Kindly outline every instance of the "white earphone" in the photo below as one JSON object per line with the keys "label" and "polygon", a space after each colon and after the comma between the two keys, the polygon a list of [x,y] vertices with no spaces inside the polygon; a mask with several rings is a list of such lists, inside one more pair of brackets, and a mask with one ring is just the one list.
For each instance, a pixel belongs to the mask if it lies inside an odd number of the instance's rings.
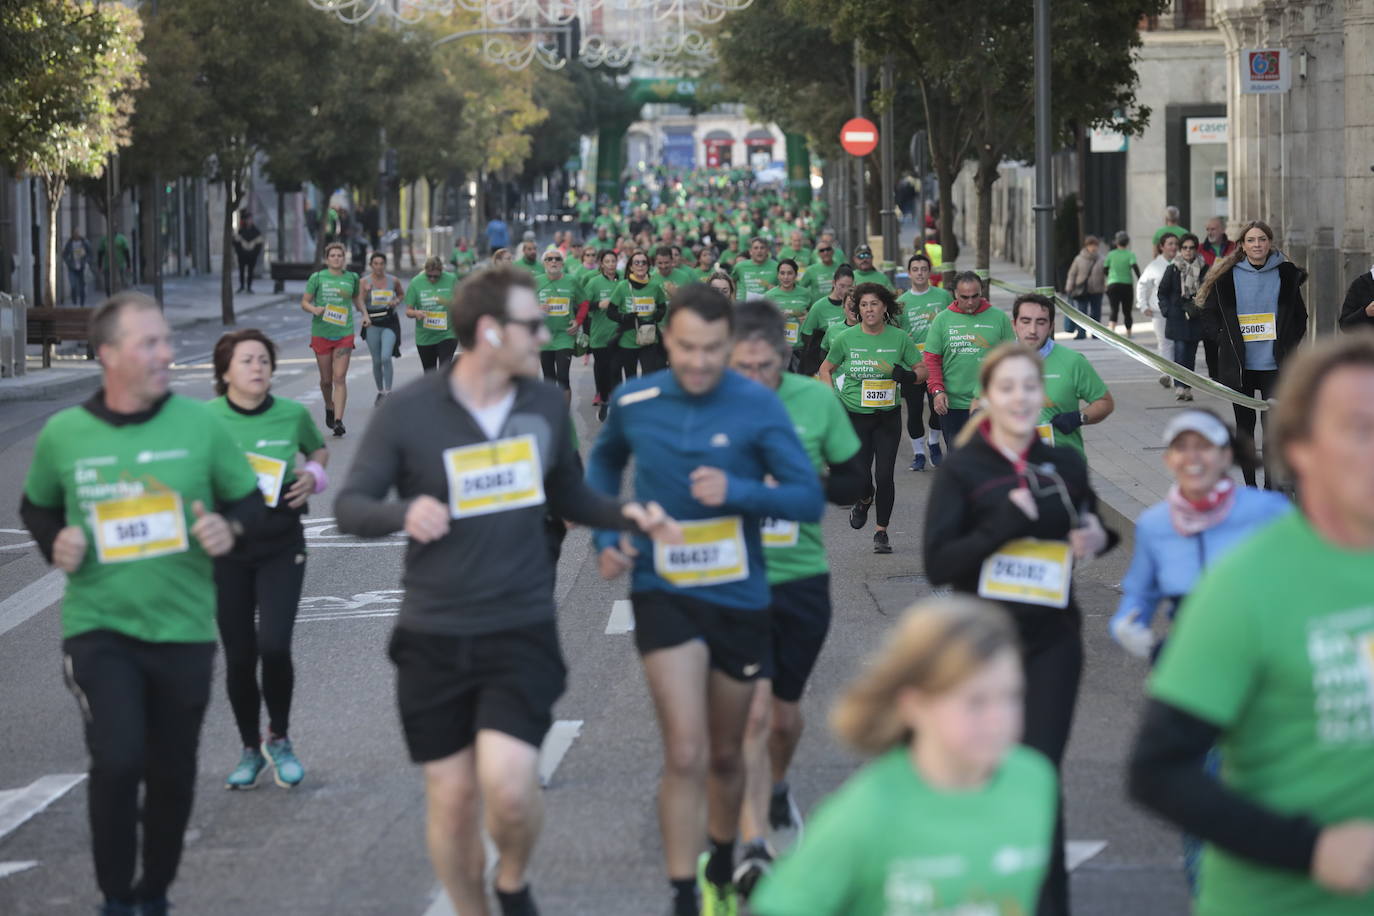
{"label": "white earphone", "polygon": [[484,336],[488,343],[495,348],[499,348],[503,346],[503,340],[500,334],[493,328],[486,328]]}

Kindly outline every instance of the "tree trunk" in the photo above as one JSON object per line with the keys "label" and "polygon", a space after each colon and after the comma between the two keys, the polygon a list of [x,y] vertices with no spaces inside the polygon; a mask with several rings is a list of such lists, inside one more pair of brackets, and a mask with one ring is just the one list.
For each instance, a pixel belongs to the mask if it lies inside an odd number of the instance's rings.
{"label": "tree trunk", "polygon": [[1086,215],[1087,183],[1086,169],[1088,158],[1088,141],[1087,132],[1081,124],[1075,124],[1076,141],[1077,175],[1078,195],[1076,204],[1077,216],[1078,242],[1080,248],[1087,234]]}
{"label": "tree trunk", "polygon": [[66,180],[60,176],[48,177],[44,176],[43,182],[46,212],[47,217],[45,229],[44,248],[45,257],[42,288],[40,292],[40,300],[46,307],[56,307],[58,303],[57,293],[58,265],[60,261],[58,254],[58,218],[60,204],[66,188]]}
{"label": "tree trunk", "polygon": [[234,306],[234,290],[233,283],[235,271],[233,241],[233,215],[242,199],[239,183],[236,177],[229,177],[224,180],[225,206],[222,228],[221,291],[221,314],[222,324],[226,326],[234,325],[236,321]]}
{"label": "tree trunk", "polygon": [[[952,166],[942,165],[936,169],[940,201],[938,223],[939,242],[942,248],[942,259],[946,265],[955,265],[959,254],[959,244],[954,231],[954,217],[952,204],[954,189],[957,178],[957,172]],[[952,288],[954,270],[941,278],[946,288]],[[924,214],[918,216],[918,230],[924,232]],[[937,270],[941,265],[934,265]]]}
{"label": "tree trunk", "polygon": [[997,162],[990,160],[985,156],[980,156],[980,161],[975,177],[977,192],[977,211],[975,269],[990,270],[991,248],[992,192],[993,186],[999,177]]}

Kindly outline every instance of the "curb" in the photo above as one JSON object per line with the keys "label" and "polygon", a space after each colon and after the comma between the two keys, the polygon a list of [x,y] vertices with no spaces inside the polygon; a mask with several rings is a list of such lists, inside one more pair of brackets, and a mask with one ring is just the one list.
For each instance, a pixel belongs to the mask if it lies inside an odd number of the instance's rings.
{"label": "curb", "polygon": [[1135,526],[1136,519],[1147,507],[1118,486],[1100,475],[1092,471],[1090,466],[1090,482],[1098,498],[1099,517],[1105,527],[1116,530],[1120,537],[1120,548],[1133,555]]}

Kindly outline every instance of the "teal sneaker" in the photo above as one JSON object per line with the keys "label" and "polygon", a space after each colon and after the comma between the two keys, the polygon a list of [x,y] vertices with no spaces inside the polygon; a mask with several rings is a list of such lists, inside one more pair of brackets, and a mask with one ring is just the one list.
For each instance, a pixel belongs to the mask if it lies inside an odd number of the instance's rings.
{"label": "teal sneaker", "polygon": [[262,750],[272,768],[275,782],[283,788],[293,788],[303,780],[305,774],[302,766],[293,751],[290,740],[285,738],[263,741]]}
{"label": "teal sneaker", "polygon": [[715,884],[706,878],[706,866],[709,859],[709,853],[703,852],[698,859],[697,878],[701,902],[701,916],[739,916],[740,910],[739,898],[734,883],[721,886]]}
{"label": "teal sneaker", "polygon": [[256,787],[257,782],[267,762],[263,755],[255,748],[245,748],[237,765],[226,780],[226,789],[235,790],[250,790]]}

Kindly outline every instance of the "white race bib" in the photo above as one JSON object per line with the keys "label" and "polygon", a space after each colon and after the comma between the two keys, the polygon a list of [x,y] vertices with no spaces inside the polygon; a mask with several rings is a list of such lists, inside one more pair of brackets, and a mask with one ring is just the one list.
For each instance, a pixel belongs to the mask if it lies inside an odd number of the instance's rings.
{"label": "white race bib", "polygon": [[103,564],[123,562],[183,552],[189,549],[181,496],[177,493],[153,493],[138,496],[97,502],[92,507],[92,527],[95,538],[98,561]]}
{"label": "white race bib", "polygon": [[325,323],[337,326],[348,326],[349,310],[348,306],[338,305],[327,305],[320,317]]}
{"label": "white race bib", "polygon": [[443,457],[449,488],[449,507],[452,518],[467,518],[539,505],[545,502],[541,462],[535,435],[528,434],[520,436],[467,446],[445,449]]}
{"label": "white race bib", "polygon": [[1026,538],[1010,541],[983,562],[979,579],[978,594],[986,598],[1064,608],[1068,604],[1072,564],[1071,546],[1065,541],[1049,541]]}
{"label": "white race bib", "polygon": [[430,309],[422,312],[423,316],[422,323],[422,327],[427,330],[448,331],[448,313],[444,310],[431,311]]}
{"label": "white race bib", "polygon": [[763,547],[768,548],[782,548],[796,546],[798,542],[799,528],[799,522],[792,520],[768,518],[763,521],[761,528]]}
{"label": "white race bib", "polygon": [[746,579],[749,575],[747,549],[744,541],[742,519],[738,516],[680,522],[683,534],[683,544],[671,545],[655,542],[654,552],[655,571],[667,582],[678,587],[692,587],[722,584]]}
{"label": "white race bib", "polygon": [[896,383],[891,379],[864,379],[861,383],[861,404],[866,407],[893,407],[896,402]]}
{"label": "white race bib", "polygon": [[656,304],[655,300],[652,296],[646,297],[636,296],[632,298],[632,307],[634,314],[641,316],[652,315],[656,308]]}
{"label": "white race bib", "polygon": [[287,462],[254,453],[249,452],[245,454],[250,465],[257,476],[258,486],[264,497],[267,506],[274,509],[278,504],[282,486],[287,468]]}
{"label": "white race bib", "polygon": [[1243,341],[1247,343],[1252,342],[1272,341],[1276,340],[1276,321],[1274,313],[1247,313],[1238,315]]}

